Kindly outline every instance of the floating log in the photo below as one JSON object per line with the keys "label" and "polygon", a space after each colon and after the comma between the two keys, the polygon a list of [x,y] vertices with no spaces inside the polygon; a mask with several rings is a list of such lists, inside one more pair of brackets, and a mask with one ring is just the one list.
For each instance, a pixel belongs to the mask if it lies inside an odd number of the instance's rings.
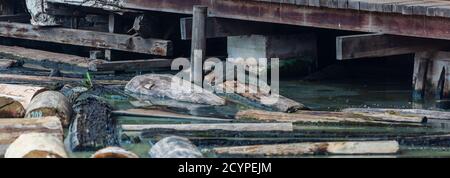
{"label": "floating log", "polygon": [[25,113],[25,109],[31,101],[33,97],[42,92],[46,90],[41,87],[37,87],[17,85],[4,84],[0,84],[0,118],[14,118],[23,117]]}
{"label": "floating log", "polygon": [[138,158],[140,157],[131,152],[119,147],[108,147],[98,151],[90,157],[93,158]]}
{"label": "floating log", "polygon": [[250,155],[257,156],[261,155],[268,156],[277,156],[300,155],[323,154],[338,154],[342,155],[371,154],[396,154],[399,150],[399,145],[397,141],[371,141],[369,142],[334,142],[312,143],[298,143],[290,144],[268,145],[241,146],[235,147],[223,147],[213,148],[212,151],[218,154],[239,155]]}
{"label": "floating log", "polygon": [[10,145],[5,154],[5,158],[67,158],[68,156],[66,151],[61,137],[58,137],[51,134],[45,133],[27,133],[29,134],[24,134],[20,136]]}
{"label": "floating log", "polygon": [[82,93],[76,100],[73,106],[74,116],[69,128],[69,132],[66,141],[67,144],[72,151],[90,150],[100,148],[119,145],[119,141],[116,126],[116,121],[111,115],[112,108],[109,104],[98,97],[87,93]]}
{"label": "floating log", "polygon": [[418,109],[393,109],[373,108],[348,108],[341,111],[350,113],[367,114],[386,114],[390,115],[407,116],[412,116],[423,117],[429,119],[436,119],[449,120],[450,118],[450,112],[441,111],[437,111]]}
{"label": "floating log", "polygon": [[191,143],[188,139],[181,137],[176,136],[173,136],[162,139],[154,145],[152,147],[150,151],[149,152],[150,157],[155,158],[202,158],[203,154],[199,151],[197,147]]}
{"label": "floating log", "polygon": [[370,116],[367,114],[362,115],[351,113],[337,112],[315,111],[299,111],[295,113],[289,114],[291,113],[272,112],[257,110],[245,110],[237,113],[235,117],[242,120],[245,119],[254,119],[262,121],[270,121],[287,122],[294,123],[298,122],[325,123],[362,123],[385,124],[394,125],[398,124],[413,125],[420,125],[426,121],[426,119],[422,117],[412,116],[401,116],[383,115],[381,118],[380,115]]}
{"label": "floating log", "polygon": [[[225,94],[229,94],[229,91],[235,91],[231,94],[236,94],[240,96],[245,99],[249,100],[250,102],[254,102],[277,111],[290,113],[295,112],[299,110],[310,110],[306,106],[300,103],[293,100],[277,94],[270,95],[270,90],[271,92],[270,86],[258,87],[254,87],[248,84],[245,84],[238,81],[226,81],[216,85],[216,91],[223,91]],[[207,80],[213,80],[211,76],[206,76]]]}
{"label": "floating log", "polygon": [[224,124],[179,124],[173,125],[165,124],[143,125],[122,125],[122,129],[125,131],[142,131],[152,129],[168,129],[196,131],[216,130],[237,131],[293,131],[293,127],[292,123],[226,123]]}
{"label": "floating log", "polygon": [[0,149],[0,155],[4,155],[5,149],[21,135],[27,133],[46,133],[51,134],[63,140],[63,129],[59,118],[55,117],[44,117],[46,118],[32,119],[0,119],[0,148],[3,147],[3,149]]}
{"label": "floating log", "polygon": [[72,114],[72,107],[68,99],[62,94],[58,92],[54,91],[46,91],[37,95],[33,98],[31,102],[26,109],[26,113],[25,117],[28,118],[44,117],[51,116],[56,116],[60,118],[62,123],[64,127],[69,127],[70,121]]}
{"label": "floating log", "polygon": [[149,74],[135,77],[126,85],[125,90],[132,93],[157,97],[165,97],[173,99],[179,101],[187,102],[199,104],[218,105],[225,105],[225,100],[208,91],[202,89],[202,87],[195,85],[191,85],[191,83],[178,77],[171,75],[167,75]]}
{"label": "floating log", "polygon": [[[84,79],[76,78],[57,77],[37,76],[25,75],[5,74],[0,74],[0,82],[6,83],[13,82],[17,82],[34,83],[38,84],[47,83],[54,83],[59,82],[67,84],[68,83],[72,83],[79,84],[84,81]],[[102,85],[124,85],[128,83],[126,81],[118,80],[93,80],[94,83]]]}
{"label": "floating log", "polygon": [[145,59],[143,60],[138,60],[118,61],[114,61],[96,60],[89,63],[89,70],[94,71],[146,71],[153,70],[159,68],[170,68],[171,64],[173,60],[169,59]]}
{"label": "floating log", "polygon": [[123,110],[113,111],[114,116],[115,115],[131,116],[140,117],[153,117],[164,118],[185,119],[195,120],[206,121],[216,121],[227,122],[231,122],[231,120],[229,119],[214,118],[206,117],[201,117],[189,115],[175,113],[161,110],[151,109],[129,109],[127,110]]}

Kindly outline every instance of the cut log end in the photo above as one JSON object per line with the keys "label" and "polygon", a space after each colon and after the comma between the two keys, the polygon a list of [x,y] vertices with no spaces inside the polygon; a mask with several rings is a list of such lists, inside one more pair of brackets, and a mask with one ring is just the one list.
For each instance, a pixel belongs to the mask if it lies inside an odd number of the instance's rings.
{"label": "cut log end", "polygon": [[140,158],[136,154],[119,147],[109,147],[107,148],[101,149],[91,156],[91,158]]}
{"label": "cut log end", "polygon": [[12,143],[6,151],[5,158],[66,158],[68,157],[63,144],[62,139],[54,135],[45,133],[30,133],[28,134],[23,134]]}

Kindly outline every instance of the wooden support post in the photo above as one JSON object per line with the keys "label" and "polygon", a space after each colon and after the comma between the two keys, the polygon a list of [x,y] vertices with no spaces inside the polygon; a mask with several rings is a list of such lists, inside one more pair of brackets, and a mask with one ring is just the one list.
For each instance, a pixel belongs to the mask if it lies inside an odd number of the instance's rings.
{"label": "wooden support post", "polygon": [[[116,22],[115,14],[111,13],[110,15],[109,13],[108,27],[108,31],[109,33],[113,33],[115,32],[115,28]],[[113,57],[112,56],[112,52],[113,54],[112,50],[108,49],[106,49],[104,54],[105,60],[110,61],[111,61]]]}
{"label": "wooden support post", "polygon": [[192,39],[191,62],[191,82],[193,82],[199,86],[202,86],[203,74],[203,60],[205,56],[206,52],[206,29],[207,11],[207,7],[203,6],[193,6],[193,14]]}
{"label": "wooden support post", "polygon": [[413,98],[415,100],[425,100],[430,99],[443,100],[449,98],[450,88],[449,83],[450,77],[448,69],[450,68],[450,52],[446,52],[438,51],[440,52],[431,51],[429,52],[416,53],[414,70],[413,79],[413,85],[414,89]]}
{"label": "wooden support post", "polygon": [[416,52],[414,61],[413,82],[413,100],[415,101],[419,101],[423,99],[424,98],[425,84],[428,67],[429,61],[430,61],[429,57],[429,53],[423,52],[419,53],[417,53]]}
{"label": "wooden support post", "polygon": [[0,15],[13,15],[15,12],[15,4],[16,2],[12,0],[4,0],[0,1]]}

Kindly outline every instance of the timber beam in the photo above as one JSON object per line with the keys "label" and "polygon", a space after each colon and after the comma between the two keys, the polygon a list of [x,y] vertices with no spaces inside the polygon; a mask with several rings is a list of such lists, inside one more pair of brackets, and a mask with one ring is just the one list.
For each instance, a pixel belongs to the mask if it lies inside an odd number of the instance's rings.
{"label": "timber beam", "polygon": [[82,30],[62,28],[56,28],[34,27],[28,24],[0,22],[0,36],[14,38],[49,42],[72,45],[115,50],[138,53],[148,54],[162,56],[168,56],[172,54],[172,45],[171,41],[155,39],[146,39],[139,37],[135,37],[128,35]]}
{"label": "timber beam", "polygon": [[[406,36],[441,39],[450,39],[450,33],[447,32],[450,27],[450,20],[443,17],[432,16],[409,15],[398,13],[386,13],[374,12],[367,10],[359,10],[360,1],[355,2],[358,6],[352,9],[352,2],[343,0],[344,4],[337,0],[336,8],[330,8],[314,7],[313,4],[304,5],[300,3],[305,1],[296,1],[296,3],[286,3],[274,2],[266,0],[248,0],[244,1],[228,0],[213,1],[209,0],[153,0],[149,1],[139,0],[124,0],[121,4],[121,8],[140,10],[186,14],[192,14],[192,7],[195,5],[201,5],[208,6],[208,16],[224,18],[284,24],[311,27],[374,33],[381,33]],[[316,0],[319,6],[328,7],[322,1]]]}
{"label": "timber beam", "polygon": [[[221,38],[231,36],[237,36],[257,34],[268,34],[273,31],[274,26],[272,24],[256,22],[253,22],[238,20],[219,18],[208,18],[207,21],[206,38]],[[180,22],[181,28],[181,40],[188,40],[192,39],[192,17],[187,17],[185,18],[181,18]]]}
{"label": "timber beam", "polygon": [[450,49],[450,42],[442,40],[426,39],[400,36],[380,34],[364,34],[360,35],[342,36],[336,38],[336,54],[338,60],[343,60],[359,58],[366,58],[381,57],[397,55],[408,54],[413,54],[418,52],[427,51],[437,51],[441,50]]}

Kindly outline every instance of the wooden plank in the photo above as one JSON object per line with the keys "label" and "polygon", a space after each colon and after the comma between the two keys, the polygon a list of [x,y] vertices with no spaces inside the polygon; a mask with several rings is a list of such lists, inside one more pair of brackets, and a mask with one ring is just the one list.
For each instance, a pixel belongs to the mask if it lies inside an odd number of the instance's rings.
{"label": "wooden plank", "polygon": [[164,56],[171,55],[172,51],[172,46],[171,41],[154,39],[144,39],[140,37],[134,37],[129,35],[115,34],[83,30],[60,28],[38,28],[28,24],[0,22],[0,36],[7,37],[42,41],[65,44],[89,47],[98,48],[141,53]]}
{"label": "wooden plank", "polygon": [[[78,78],[55,77],[39,76],[22,75],[6,74],[0,74],[0,82],[5,83],[13,83],[20,82],[27,83],[40,84],[40,85],[48,83],[53,83],[60,82],[65,84],[69,83],[73,83],[78,84],[84,81],[84,79]],[[129,82],[128,81],[116,80],[95,80],[94,78],[94,83],[97,83],[103,85],[125,85]]]}
{"label": "wooden plank", "polygon": [[[251,22],[238,20],[219,18],[208,18],[207,21],[206,38],[221,38],[231,36],[236,36],[256,34],[264,34],[272,32],[274,27],[272,24],[261,23],[257,22]],[[186,18],[181,18],[180,22],[181,28],[181,40],[190,40],[192,37],[192,20],[191,16]]]}
{"label": "wooden plank", "polygon": [[365,34],[361,35],[357,35],[345,36],[337,37],[336,43],[337,47],[337,59],[342,60],[360,58],[380,57],[405,54],[410,54],[422,51],[432,50],[436,50],[445,49],[450,46],[446,41],[435,41],[427,39],[423,39],[407,37],[389,35],[379,34]]}
{"label": "wooden plank", "polygon": [[236,147],[216,147],[211,150],[217,154],[237,155],[270,156],[277,156],[300,155],[325,154],[370,154],[393,154],[397,153],[400,149],[398,141],[368,141],[366,142],[334,142],[312,143],[295,143],[289,144],[267,145],[238,146]]}
{"label": "wooden plank", "polygon": [[54,68],[63,70],[67,70],[83,72],[87,71],[89,66],[89,59],[82,57],[71,55],[51,52],[40,50],[26,48],[14,46],[6,46],[0,45],[0,57],[12,59],[26,63],[35,64],[48,68]]}
{"label": "wooden plank", "polygon": [[96,60],[89,63],[89,70],[92,71],[148,71],[160,68],[170,68],[171,65],[173,60],[169,59],[145,59],[141,60],[134,60],[118,61],[114,61]]}
{"label": "wooden plank", "polygon": [[[374,13],[360,10],[357,14],[354,10],[346,9],[348,10],[329,8],[320,8],[287,4],[280,4],[279,8],[274,8],[273,4],[265,2],[249,1],[237,1],[225,0],[221,1],[199,0],[194,1],[176,0],[154,0],[150,1],[132,0],[123,0],[123,8],[187,14],[192,14],[192,6],[197,4],[209,6],[209,17],[216,17],[273,23],[322,28],[346,30],[390,34],[428,38],[445,39],[450,39],[450,35],[447,31],[450,27],[450,21],[442,18],[424,16],[423,18],[418,18],[417,16],[405,15],[394,13]],[[388,6],[394,4],[388,2]],[[349,0],[348,7],[351,1]]]}
{"label": "wooden plank", "polygon": [[143,125],[122,125],[122,130],[127,131],[142,131],[150,129],[165,129],[186,130],[197,131],[214,130],[237,131],[293,131],[293,127],[292,123],[233,123],[229,124],[228,123],[224,124],[179,124],[173,125],[165,124]]}
{"label": "wooden plank", "polygon": [[203,63],[205,59],[206,51],[206,38],[207,20],[208,6],[193,6],[193,20],[192,31],[191,50],[190,81],[199,86],[202,86],[203,82]]}
{"label": "wooden plank", "polygon": [[421,52],[415,54],[413,76],[413,100],[418,101],[423,99],[424,97],[426,78],[427,74],[428,66],[430,63],[431,54],[427,52]]}
{"label": "wooden plank", "polygon": [[194,120],[207,121],[217,121],[226,122],[230,122],[233,120],[227,119],[216,118],[204,117],[194,116],[190,115],[180,114],[172,112],[160,110],[150,109],[129,109],[127,110],[121,110],[113,111],[114,116],[115,115],[127,116],[144,117],[154,117],[163,118],[184,119]]}

